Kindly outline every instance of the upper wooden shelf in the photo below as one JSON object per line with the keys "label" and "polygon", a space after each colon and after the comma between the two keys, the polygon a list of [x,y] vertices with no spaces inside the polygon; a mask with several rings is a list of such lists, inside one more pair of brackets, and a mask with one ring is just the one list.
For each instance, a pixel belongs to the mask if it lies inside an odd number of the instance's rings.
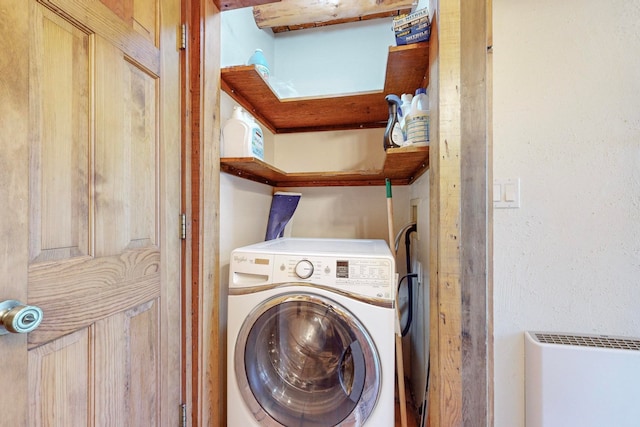
{"label": "upper wooden shelf", "polygon": [[255,158],[221,158],[221,171],[243,178],[277,187],[307,187],[330,186],[362,186],[385,185],[385,179],[390,178],[392,185],[407,185],[412,183],[428,169],[429,161],[429,147],[403,147],[405,148],[387,149],[385,156],[384,169],[367,171],[295,173],[287,173]]}
{"label": "upper wooden shelf", "polygon": [[388,105],[384,98],[388,94],[414,93],[417,88],[428,86],[429,70],[428,41],[409,45],[389,47],[384,88],[380,91],[325,97],[280,99],[253,66],[234,66],[221,69],[221,88],[226,92],[239,104],[249,111],[266,127],[273,133],[285,133],[330,130],[340,130],[385,127],[388,119]]}

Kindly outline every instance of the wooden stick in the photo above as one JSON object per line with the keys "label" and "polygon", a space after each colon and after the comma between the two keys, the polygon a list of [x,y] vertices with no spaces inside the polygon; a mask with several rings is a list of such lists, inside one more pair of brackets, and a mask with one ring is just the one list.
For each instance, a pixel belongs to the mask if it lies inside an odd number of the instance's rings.
{"label": "wooden stick", "polygon": [[[396,299],[395,303],[396,307],[396,335],[395,339],[396,343],[396,363],[398,382],[398,393],[402,427],[407,427],[407,417],[406,406],[405,385],[404,376],[403,357],[402,340],[400,324],[400,312],[398,296],[398,292],[396,292]],[[389,244],[394,260],[396,257],[394,231],[393,222],[393,210],[391,186],[390,180],[386,179],[387,214],[388,218]]]}

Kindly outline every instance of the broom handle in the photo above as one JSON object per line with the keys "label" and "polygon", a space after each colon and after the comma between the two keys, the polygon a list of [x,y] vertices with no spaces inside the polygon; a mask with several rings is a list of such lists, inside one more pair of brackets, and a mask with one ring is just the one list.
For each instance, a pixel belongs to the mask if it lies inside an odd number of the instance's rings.
{"label": "broom handle", "polygon": [[[398,296],[396,291],[396,320],[397,324],[395,337],[396,345],[396,359],[398,383],[398,392],[401,420],[401,427],[407,427],[406,399],[405,392],[404,372],[403,361],[402,338],[400,333],[400,316]],[[394,258],[396,258],[395,243],[393,221],[394,219],[391,186],[390,180],[387,178],[385,182],[386,186],[387,209],[389,240],[389,245]]]}

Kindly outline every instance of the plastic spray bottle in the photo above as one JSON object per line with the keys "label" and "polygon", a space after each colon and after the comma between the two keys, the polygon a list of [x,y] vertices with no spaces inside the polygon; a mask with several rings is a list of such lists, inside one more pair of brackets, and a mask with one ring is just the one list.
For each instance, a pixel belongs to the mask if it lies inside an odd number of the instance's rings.
{"label": "plastic spray bottle", "polygon": [[402,146],[404,142],[402,131],[399,124],[399,112],[401,104],[401,100],[397,95],[389,94],[385,98],[389,106],[389,117],[384,136],[384,148],[385,152],[389,148],[393,148]]}

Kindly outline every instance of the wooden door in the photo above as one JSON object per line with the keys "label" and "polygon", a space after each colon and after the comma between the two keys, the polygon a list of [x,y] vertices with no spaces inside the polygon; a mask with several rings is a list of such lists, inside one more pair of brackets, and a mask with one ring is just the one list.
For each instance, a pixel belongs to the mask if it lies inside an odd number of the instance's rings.
{"label": "wooden door", "polygon": [[178,426],[181,399],[180,306],[180,108],[178,35],[179,0],[2,0],[0,22],[0,102],[3,134],[0,149],[0,205],[3,211],[0,223],[0,300],[15,299],[40,307],[45,315],[40,327],[26,335],[0,335],[0,353],[4,362],[0,374],[0,384],[6,392],[0,400],[1,425],[44,426]]}

